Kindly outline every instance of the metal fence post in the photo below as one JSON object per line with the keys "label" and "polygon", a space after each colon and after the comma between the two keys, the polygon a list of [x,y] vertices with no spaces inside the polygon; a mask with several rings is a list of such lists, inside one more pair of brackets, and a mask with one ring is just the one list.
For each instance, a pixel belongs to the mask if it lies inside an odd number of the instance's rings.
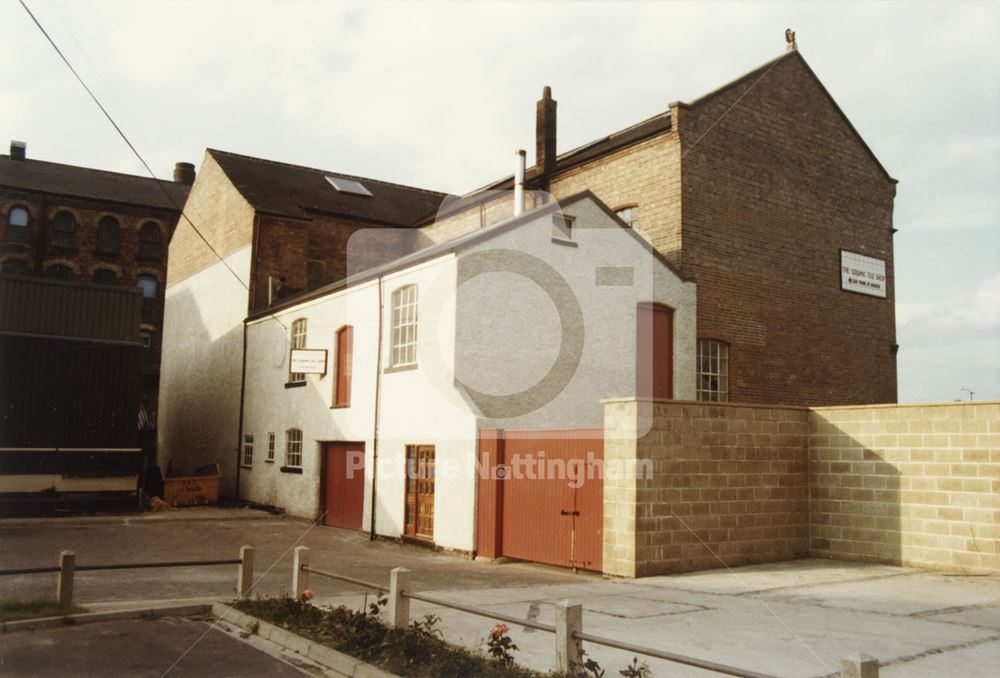
{"label": "metal fence post", "polygon": [[396,628],[405,628],[409,625],[410,599],[402,594],[410,588],[410,570],[400,567],[391,570],[390,579],[389,604],[389,623]]}
{"label": "metal fence post", "polygon": [[309,573],[302,568],[309,565],[309,548],[304,546],[299,546],[294,549],[292,589],[295,599],[301,599],[308,586],[309,577]]}
{"label": "metal fence post", "polygon": [[841,678],[878,678],[879,674],[879,661],[875,658],[859,653],[855,653],[841,659],[841,670],[840,674]]}
{"label": "metal fence post", "polygon": [[253,585],[254,551],[253,546],[245,545],[240,548],[240,561],[238,573],[237,594],[238,598],[243,598],[249,595]]}
{"label": "metal fence post", "polygon": [[68,607],[72,605],[74,582],[75,558],[75,553],[69,550],[63,550],[60,554],[59,564],[60,570],[57,582],[57,599],[60,606]]}
{"label": "metal fence post", "polygon": [[574,633],[579,633],[583,631],[582,612],[582,605],[569,600],[563,600],[556,605],[556,650],[558,670],[567,673],[582,667],[582,641],[574,637]]}

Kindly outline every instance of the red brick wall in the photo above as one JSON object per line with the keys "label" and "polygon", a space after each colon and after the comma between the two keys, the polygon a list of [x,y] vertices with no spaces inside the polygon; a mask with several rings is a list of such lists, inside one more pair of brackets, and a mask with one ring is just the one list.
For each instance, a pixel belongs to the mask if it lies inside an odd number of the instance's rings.
{"label": "red brick wall", "polygon": [[[730,400],[747,402],[822,405],[896,402],[896,387],[892,228],[894,186],[863,147],[796,53],[782,60],[751,89],[756,77],[678,113],[682,147],[683,272],[698,283],[698,336],[730,342]],[[874,298],[840,290],[839,252],[842,248],[887,260],[888,299]]]}

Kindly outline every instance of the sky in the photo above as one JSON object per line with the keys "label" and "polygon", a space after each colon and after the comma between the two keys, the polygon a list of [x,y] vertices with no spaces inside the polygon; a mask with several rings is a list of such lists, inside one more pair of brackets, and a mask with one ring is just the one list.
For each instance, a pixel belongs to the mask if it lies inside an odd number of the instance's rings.
{"label": "sky", "polygon": [[[85,1],[25,0],[159,176],[169,177],[175,161],[200,162],[207,147],[461,194],[511,172],[513,150],[534,147],[534,104],[547,84],[559,102],[559,153],[663,111],[671,101],[690,101],[784,52],[784,28],[796,30],[799,49],[889,172],[899,180],[895,208],[895,279],[900,402],[936,402],[963,399],[1000,399],[1000,40],[1000,2],[704,2],[409,3]],[[1,139],[27,141],[29,157],[133,173],[144,170],[15,1],[0,2]]]}

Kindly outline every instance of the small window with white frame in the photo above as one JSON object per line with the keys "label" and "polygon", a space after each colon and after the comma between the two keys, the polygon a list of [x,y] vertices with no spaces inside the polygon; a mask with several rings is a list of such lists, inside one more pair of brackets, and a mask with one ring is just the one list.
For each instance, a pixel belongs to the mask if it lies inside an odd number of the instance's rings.
{"label": "small window with white frame", "polygon": [[416,365],[417,359],[417,328],[418,316],[417,285],[408,285],[395,290],[392,294],[391,307],[392,311],[391,322],[390,367],[403,367]]}
{"label": "small window with white frame", "polygon": [[302,431],[299,429],[289,429],[286,433],[286,441],[285,466],[292,468],[302,468]]}
{"label": "small window with white frame", "polygon": [[700,339],[698,343],[697,358],[697,399],[701,401],[708,401],[723,402],[728,401],[728,343],[712,339]]}
{"label": "small window with white frame", "polygon": [[244,434],[243,446],[242,465],[244,467],[252,467],[253,463],[254,439],[253,434]]}
{"label": "small window with white frame", "polygon": [[615,214],[632,229],[637,229],[639,226],[639,209],[638,205],[627,205],[615,210]]}
{"label": "small window with white frame", "polygon": [[[294,321],[291,328],[291,349],[302,349],[306,348],[307,334],[307,319],[301,318]],[[303,373],[297,373],[289,371],[289,383],[301,383],[306,381],[306,375]],[[292,362],[289,358],[289,366]]]}
{"label": "small window with white frame", "polygon": [[267,452],[265,460],[268,463],[273,463],[275,460],[275,434],[269,431],[267,439]]}

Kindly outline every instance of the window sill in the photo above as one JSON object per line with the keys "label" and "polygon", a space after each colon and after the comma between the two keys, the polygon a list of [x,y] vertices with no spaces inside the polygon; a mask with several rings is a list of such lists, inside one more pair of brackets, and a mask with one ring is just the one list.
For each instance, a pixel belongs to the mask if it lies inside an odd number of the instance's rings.
{"label": "window sill", "polygon": [[265,463],[271,464],[275,463],[275,460],[271,459],[267,459],[266,458]]}
{"label": "window sill", "polygon": [[248,470],[252,470],[253,466],[252,465],[242,464],[241,464],[240,468],[243,469]]}
{"label": "window sill", "polygon": [[299,467],[282,466],[278,469],[283,473],[298,474],[303,474],[303,468]]}
{"label": "window sill", "polygon": [[298,382],[289,382],[284,384],[284,389],[290,389],[304,387],[307,385],[308,381],[302,381]]}
{"label": "window sill", "polygon": [[348,404],[337,404],[331,405],[329,409],[333,410],[334,409],[348,409],[351,407],[350,403],[346,403]]}
{"label": "window sill", "polygon": [[551,241],[554,244],[570,247],[579,247],[579,243],[575,241],[563,238],[553,237],[552,236]]}
{"label": "window sill", "polygon": [[414,364],[401,365],[384,368],[383,373],[387,374],[389,373],[402,372],[414,370],[418,368],[418,363],[412,363]]}

